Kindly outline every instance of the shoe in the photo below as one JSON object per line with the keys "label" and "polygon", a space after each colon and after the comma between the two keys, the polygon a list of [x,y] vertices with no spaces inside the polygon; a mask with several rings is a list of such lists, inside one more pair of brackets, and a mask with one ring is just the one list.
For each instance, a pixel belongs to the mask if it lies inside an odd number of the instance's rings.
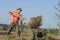
{"label": "shoe", "polygon": [[6,34],[10,35],[12,33],[9,32]]}
{"label": "shoe", "polygon": [[20,38],[20,30],[17,34]]}

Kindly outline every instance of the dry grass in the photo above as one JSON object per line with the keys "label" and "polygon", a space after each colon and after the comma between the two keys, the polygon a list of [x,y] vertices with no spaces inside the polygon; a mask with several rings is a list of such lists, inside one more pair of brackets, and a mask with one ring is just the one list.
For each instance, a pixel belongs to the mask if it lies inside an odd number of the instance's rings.
{"label": "dry grass", "polygon": [[54,39],[59,39],[60,40],[60,36],[56,35],[48,34],[48,36]]}
{"label": "dry grass", "polygon": [[[0,40],[32,40],[33,36],[33,32],[31,30],[28,30],[21,32],[21,34],[19,38],[18,35],[15,33],[17,32],[11,32],[11,35],[7,35],[6,31],[0,31]],[[48,35],[48,36],[54,39],[59,39],[60,40],[60,36],[49,34]],[[36,30],[36,32],[37,32],[37,31]]]}

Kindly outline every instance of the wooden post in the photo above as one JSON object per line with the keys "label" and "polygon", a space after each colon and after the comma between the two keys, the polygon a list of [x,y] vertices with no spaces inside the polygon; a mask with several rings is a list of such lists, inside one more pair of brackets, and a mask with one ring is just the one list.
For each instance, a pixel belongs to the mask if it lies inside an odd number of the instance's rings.
{"label": "wooden post", "polygon": [[23,32],[23,24],[22,20],[20,20],[20,24],[21,32]]}

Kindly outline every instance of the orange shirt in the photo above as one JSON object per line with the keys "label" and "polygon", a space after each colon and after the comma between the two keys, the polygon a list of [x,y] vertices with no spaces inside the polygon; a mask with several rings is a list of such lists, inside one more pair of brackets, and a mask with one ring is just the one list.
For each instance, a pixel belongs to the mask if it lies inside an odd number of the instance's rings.
{"label": "orange shirt", "polygon": [[11,12],[8,12],[12,15],[11,22],[13,22],[11,23],[18,24],[19,20],[19,19],[23,19],[21,14],[20,14],[15,11]]}

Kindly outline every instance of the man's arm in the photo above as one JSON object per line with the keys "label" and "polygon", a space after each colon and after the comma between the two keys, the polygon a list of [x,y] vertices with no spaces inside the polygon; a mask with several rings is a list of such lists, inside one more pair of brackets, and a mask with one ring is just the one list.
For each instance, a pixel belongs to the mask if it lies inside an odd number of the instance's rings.
{"label": "man's arm", "polygon": [[22,14],[20,14],[20,20],[23,20],[24,18],[23,19]]}
{"label": "man's arm", "polygon": [[23,18],[21,14],[20,16],[20,20],[26,20],[26,18]]}

